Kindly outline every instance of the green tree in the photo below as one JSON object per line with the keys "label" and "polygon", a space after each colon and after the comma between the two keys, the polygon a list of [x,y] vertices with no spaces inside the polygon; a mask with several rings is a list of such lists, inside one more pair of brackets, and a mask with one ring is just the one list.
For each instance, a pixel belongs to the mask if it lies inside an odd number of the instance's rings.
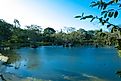
{"label": "green tree", "polygon": [[51,36],[57,32],[52,28],[50,27],[47,28],[45,28],[43,32],[43,41],[48,42],[53,42],[55,38],[53,37],[55,36]]}
{"label": "green tree", "polygon": [[53,28],[49,27],[44,29],[44,34],[54,34],[56,32]]}
{"label": "green tree", "polygon": [[41,42],[42,40],[42,30],[41,26],[35,25],[31,25],[29,26],[25,26],[27,27],[26,34],[27,39],[30,43],[30,45],[34,47],[35,45],[35,47],[38,46],[38,42]]}
{"label": "green tree", "polygon": [[1,19],[0,22],[0,45],[7,45],[8,41],[11,37],[12,33],[11,28],[14,26],[10,24]]}

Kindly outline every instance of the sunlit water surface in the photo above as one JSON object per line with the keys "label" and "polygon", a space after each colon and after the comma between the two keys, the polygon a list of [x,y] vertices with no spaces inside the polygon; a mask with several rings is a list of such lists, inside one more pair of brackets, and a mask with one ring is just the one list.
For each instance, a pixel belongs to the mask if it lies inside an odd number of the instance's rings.
{"label": "sunlit water surface", "polygon": [[117,51],[115,48],[104,48],[86,47],[80,47],[70,48],[66,48],[59,46],[41,46],[43,47],[35,48],[23,48],[15,50],[21,57],[21,59],[17,62],[14,64],[19,64],[20,66],[20,68],[19,69],[15,69],[12,67],[8,67],[6,71],[15,73],[24,77],[31,77],[38,78],[55,81],[121,81],[121,77],[120,79],[118,75],[116,75],[116,71],[121,70],[121,58],[118,56]]}

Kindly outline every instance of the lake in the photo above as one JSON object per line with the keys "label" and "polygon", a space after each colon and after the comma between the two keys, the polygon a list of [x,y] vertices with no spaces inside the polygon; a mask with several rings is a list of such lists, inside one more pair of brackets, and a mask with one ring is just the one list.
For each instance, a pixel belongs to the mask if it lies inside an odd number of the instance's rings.
{"label": "lake", "polygon": [[65,47],[59,46],[40,46],[42,47],[34,48],[26,48],[16,49],[15,52],[22,57],[21,58],[21,59],[12,65],[20,65],[20,67],[19,69],[15,69],[12,67],[8,67],[6,68],[6,72],[10,72],[15,73],[22,76],[23,77],[30,77],[39,78],[52,81],[121,81],[121,79],[116,73],[116,71],[121,70],[121,58],[118,56],[117,51],[115,48],[105,48],[85,47],[63,48]]}

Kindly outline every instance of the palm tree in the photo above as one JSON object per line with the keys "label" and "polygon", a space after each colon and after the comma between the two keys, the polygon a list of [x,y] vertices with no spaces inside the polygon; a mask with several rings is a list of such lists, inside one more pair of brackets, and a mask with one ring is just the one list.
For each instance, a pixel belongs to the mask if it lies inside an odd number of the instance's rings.
{"label": "palm tree", "polygon": [[14,19],[14,23],[15,27],[20,27],[21,26],[19,21],[16,19]]}

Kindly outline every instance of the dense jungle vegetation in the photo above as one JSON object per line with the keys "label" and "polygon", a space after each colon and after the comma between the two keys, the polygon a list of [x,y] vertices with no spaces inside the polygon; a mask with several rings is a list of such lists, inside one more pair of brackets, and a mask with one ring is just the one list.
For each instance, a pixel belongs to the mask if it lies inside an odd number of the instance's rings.
{"label": "dense jungle vegetation", "polygon": [[104,45],[113,46],[111,45],[116,46],[118,45],[118,41],[117,40],[119,36],[120,32],[120,30],[114,27],[112,29],[110,32],[105,32],[101,30],[103,29],[97,30],[89,30],[87,31],[81,28],[77,30],[73,27],[64,27],[64,29],[58,32],[54,29],[50,27],[48,27],[44,29],[43,30],[41,26],[34,25],[28,26],[27,25],[25,29],[21,29],[19,21],[16,18],[14,21],[14,24],[7,23],[6,21],[2,20],[0,20],[0,46],[1,48],[6,47],[14,48],[23,47],[35,47],[43,45],[57,45],[70,46],[74,46],[91,45],[95,45],[106,46]]}

